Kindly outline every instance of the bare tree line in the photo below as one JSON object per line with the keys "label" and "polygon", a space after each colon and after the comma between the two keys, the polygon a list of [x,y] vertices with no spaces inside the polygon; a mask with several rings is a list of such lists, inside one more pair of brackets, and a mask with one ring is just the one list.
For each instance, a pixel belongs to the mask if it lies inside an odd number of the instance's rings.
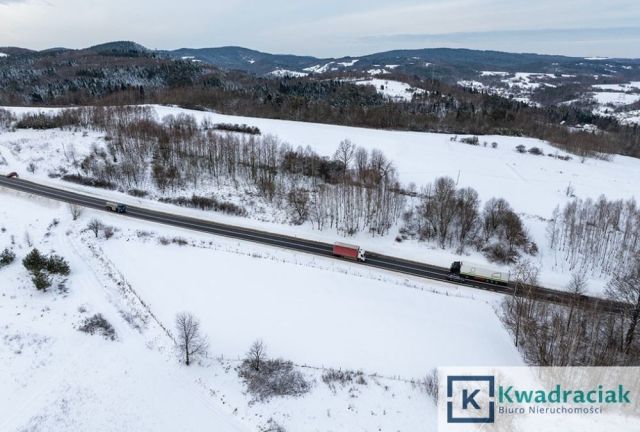
{"label": "bare tree line", "polygon": [[566,204],[562,210],[556,208],[547,229],[550,247],[560,253],[563,260],[569,263],[571,271],[592,272],[611,275],[632,264],[640,252],[640,209],[633,199],[626,201],[609,201],[602,196],[596,200],[588,199],[584,200],[576,199]]}
{"label": "bare tree line", "polygon": [[513,210],[506,200],[493,198],[487,201],[482,209],[478,193],[472,187],[457,188],[454,180],[448,177],[441,177],[421,190],[418,204],[403,215],[404,225],[400,231],[403,236],[417,238],[426,241],[434,241],[440,248],[455,247],[458,253],[463,253],[468,246],[484,252],[489,260],[504,263],[514,263],[522,251],[533,255],[537,254],[537,245],[531,241],[520,218]]}
{"label": "bare tree line", "polygon": [[151,109],[143,107],[121,107],[113,108],[93,107],[73,110],[64,110],[54,116],[28,115],[20,119],[23,127],[86,127],[106,131],[106,148],[95,146],[89,155],[77,163],[79,172],[104,184],[119,186],[123,190],[144,188],[153,184],[161,193],[174,193],[186,187],[197,188],[203,184],[231,183],[237,187],[252,186],[260,197],[287,211],[292,222],[298,224],[309,221],[318,229],[332,228],[347,236],[365,230],[375,235],[385,234],[399,218],[405,205],[406,196],[400,185],[395,167],[380,151],[359,148],[347,140],[342,141],[332,158],[321,157],[310,148],[295,148],[271,135],[258,135],[252,130],[247,133],[222,133],[219,127],[207,120],[199,123],[193,116],[183,114],[167,116],[161,122],[155,121]]}
{"label": "bare tree line", "polygon": [[501,319],[527,363],[540,366],[589,366],[640,365],[640,341],[636,331],[640,309],[640,261],[632,268],[622,273],[620,278],[612,281],[607,287],[607,294],[611,297],[629,304],[629,308],[620,314],[614,314],[601,310],[591,302],[583,301],[582,294],[586,287],[585,279],[576,272],[567,288],[573,295],[570,304],[562,305],[536,300],[530,294],[531,288],[537,284],[537,269],[526,261],[514,268],[515,295],[504,298],[499,314]]}

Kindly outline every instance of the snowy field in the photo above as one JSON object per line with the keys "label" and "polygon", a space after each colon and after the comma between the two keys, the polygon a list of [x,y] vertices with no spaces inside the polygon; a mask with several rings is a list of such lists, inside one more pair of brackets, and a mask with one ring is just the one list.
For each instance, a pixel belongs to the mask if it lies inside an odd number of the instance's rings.
{"label": "snowy field", "polygon": [[602,90],[616,91],[620,92],[633,91],[640,91],[640,81],[631,81],[633,82],[618,84],[603,84],[593,85],[593,87]]}
{"label": "snowy field", "polygon": [[365,79],[352,81],[357,85],[370,85],[376,88],[378,92],[391,100],[398,101],[411,101],[414,94],[420,94],[424,93],[424,89],[415,88],[403,82],[391,80],[378,79],[372,78],[374,79]]}
{"label": "snowy field", "polygon": [[[60,203],[10,192],[0,188],[0,248],[11,247],[17,256],[14,263],[0,270],[0,325],[2,329],[0,340],[0,431],[105,431],[202,430],[202,424],[216,424],[221,431],[251,431],[208,398],[190,381],[188,371],[176,366],[168,339],[136,299],[116,285],[117,280],[107,274],[108,269],[99,264],[81,239],[80,224],[87,224],[85,219],[72,223],[64,206]],[[31,249],[29,243],[46,253],[53,250],[69,261],[72,272],[63,290],[53,287],[45,294],[36,290],[20,261]],[[117,335],[117,341],[107,340],[98,335],[90,336],[76,330],[84,318],[99,312],[113,324]],[[145,331],[139,331],[125,320],[125,316]],[[56,217],[60,222],[55,226],[49,225]]]}
{"label": "snowy field", "polygon": [[604,91],[598,92],[592,94],[593,99],[600,105],[623,106],[632,104],[640,100],[640,94],[635,94],[620,92],[615,92]]}
{"label": "snowy field", "polygon": [[[152,224],[88,209],[74,222],[65,204],[0,188],[0,249],[7,247],[17,253],[16,261],[0,270],[0,322],[3,328],[0,343],[0,431],[169,431],[182,430],[259,431],[276,422],[291,431],[435,431],[435,405],[419,386],[410,382],[440,365],[522,365],[522,361],[493,310],[500,296],[368,269],[355,265]],[[288,397],[253,403],[234,369],[252,341],[261,337],[270,355],[294,361],[312,386],[310,392],[299,398]],[[172,330],[175,314],[187,310],[199,317],[211,344],[208,358],[189,368],[179,365],[173,343],[165,329]],[[54,286],[44,293],[36,290],[20,261],[34,247],[61,255],[70,263],[71,273],[62,288]],[[82,320],[100,312],[115,328],[116,341],[77,331]],[[362,382],[331,388],[321,380],[326,367],[364,371]],[[116,229],[113,239],[97,238],[84,228],[94,216]],[[187,245],[162,245],[162,238],[182,238]]]}

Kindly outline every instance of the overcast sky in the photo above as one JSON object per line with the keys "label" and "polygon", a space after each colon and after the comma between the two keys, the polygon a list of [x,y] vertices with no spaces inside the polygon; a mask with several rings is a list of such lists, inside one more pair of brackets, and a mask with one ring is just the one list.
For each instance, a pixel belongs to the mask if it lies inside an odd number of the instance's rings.
{"label": "overcast sky", "polygon": [[303,54],[325,57],[357,55],[398,48],[456,47],[583,56],[640,57],[640,0],[376,0],[362,1],[340,0],[179,0],[0,0],[0,46],[18,46],[35,49],[55,47],[80,48],[112,40],[133,40],[150,48],[165,49],[237,45],[269,52]]}

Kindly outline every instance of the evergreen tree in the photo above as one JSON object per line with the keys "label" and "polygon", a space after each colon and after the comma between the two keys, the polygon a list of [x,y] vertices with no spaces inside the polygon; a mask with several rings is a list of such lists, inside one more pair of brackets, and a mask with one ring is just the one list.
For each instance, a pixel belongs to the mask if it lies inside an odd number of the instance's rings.
{"label": "evergreen tree", "polygon": [[51,279],[45,272],[39,271],[33,273],[32,280],[35,286],[38,290],[47,291],[45,290],[51,286]]}
{"label": "evergreen tree", "polygon": [[15,255],[12,251],[7,248],[5,248],[0,254],[0,268],[1,268],[10,264],[15,260]]}
{"label": "evergreen tree", "polygon": [[48,261],[46,257],[40,253],[38,249],[34,248],[23,260],[23,264],[26,269],[33,273],[36,273],[46,268]]}

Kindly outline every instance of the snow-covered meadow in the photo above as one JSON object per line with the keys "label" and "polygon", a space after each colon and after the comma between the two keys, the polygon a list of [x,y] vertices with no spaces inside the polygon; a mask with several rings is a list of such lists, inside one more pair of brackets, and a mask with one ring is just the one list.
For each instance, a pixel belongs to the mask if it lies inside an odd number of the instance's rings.
{"label": "snow-covered meadow", "polygon": [[[522,361],[494,311],[500,296],[370,269],[351,264],[178,229],[86,209],[75,222],[66,204],[0,188],[0,247],[13,249],[17,260],[0,270],[0,363],[0,430],[113,431],[164,431],[185,430],[258,431],[276,423],[290,430],[435,431],[435,405],[416,382],[439,365],[522,365]],[[311,385],[310,392],[300,397],[276,397],[266,402],[254,402],[234,370],[250,343],[259,337],[266,343],[269,355],[294,361]],[[211,343],[208,358],[188,368],[180,364],[170,336],[176,313],[186,311],[196,314]],[[62,287],[54,286],[45,292],[37,291],[21,261],[32,247],[65,257],[72,271]],[[77,331],[84,318],[100,312],[115,328],[116,341]],[[328,368],[363,371],[361,381],[329,386],[322,378]],[[94,217],[116,230],[113,238],[96,237],[84,227]],[[186,245],[168,244],[163,240],[177,238]]]}
{"label": "snow-covered meadow", "polygon": [[[564,155],[549,143],[535,139],[499,136],[480,136],[480,146],[467,145],[447,134],[390,131],[235,116],[154,105],[158,119],[172,114],[187,113],[200,120],[207,118],[214,123],[239,123],[257,127],[265,134],[272,134],[295,147],[309,146],[322,155],[331,156],[341,140],[347,139],[364,148],[381,150],[397,167],[400,179],[405,184],[413,183],[420,187],[441,176],[450,176],[461,187],[470,186],[477,190],[483,202],[493,197],[504,197],[523,218],[530,233],[541,250],[534,260],[541,268],[541,283],[561,290],[571,276],[563,257],[547,248],[546,227],[554,208],[569,201],[572,194],[580,198],[596,198],[603,194],[609,199],[639,198],[637,185],[640,180],[640,160],[616,155],[611,161],[574,158],[568,161],[546,155]],[[72,159],[80,159],[90,151],[92,145],[104,146],[101,134],[92,131],[18,130],[0,133],[0,154],[7,164],[3,170],[16,170],[25,178],[135,204],[173,211],[240,225],[254,227],[331,242],[338,238],[333,230],[317,231],[308,224],[297,226],[288,225],[283,210],[256,203],[257,210],[248,218],[177,208],[149,200],[131,197],[123,193],[92,189],[49,178],[48,173],[60,166],[68,167]],[[443,250],[413,241],[395,242],[397,227],[385,237],[372,237],[362,232],[350,240],[371,250],[445,266],[460,257],[450,250]],[[215,192],[230,200],[247,201],[240,190],[217,186],[213,189],[195,192]],[[599,275],[592,275],[589,290],[594,293],[600,293],[607,279]],[[518,153],[515,149],[519,145],[541,148],[545,156]],[[471,251],[463,259],[483,262],[484,257]],[[10,108],[18,114],[35,109],[31,108]],[[27,169],[31,162],[38,168],[32,174]]]}
{"label": "snow-covered meadow", "polygon": [[372,78],[368,79],[361,79],[351,81],[357,85],[369,85],[375,87],[378,92],[387,98],[394,101],[411,101],[414,94],[423,94],[425,89],[415,88],[403,82],[392,80],[388,80],[376,78]]}

